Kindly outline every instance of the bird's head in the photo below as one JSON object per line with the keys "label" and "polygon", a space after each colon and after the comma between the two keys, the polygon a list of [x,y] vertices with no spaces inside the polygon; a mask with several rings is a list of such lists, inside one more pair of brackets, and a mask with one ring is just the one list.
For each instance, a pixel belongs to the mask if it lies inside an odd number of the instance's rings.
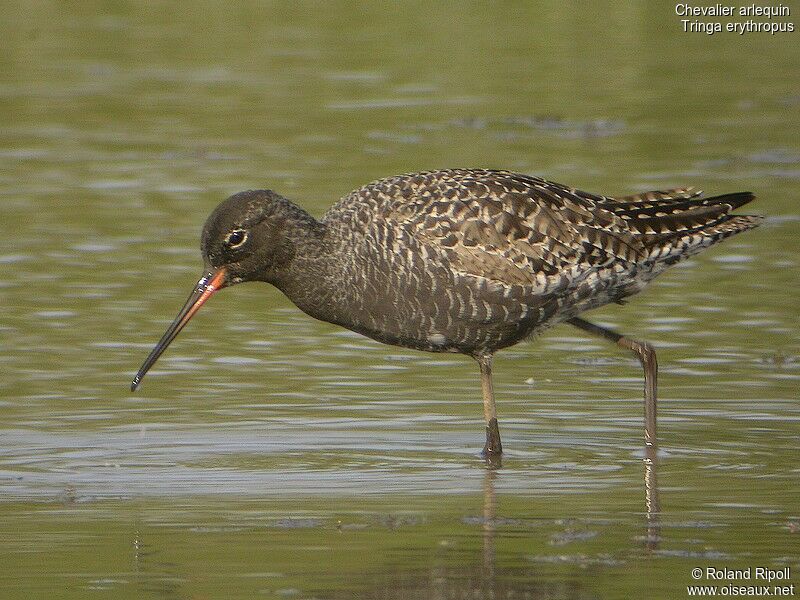
{"label": "bird's head", "polygon": [[237,193],[220,203],[209,216],[203,228],[201,240],[201,248],[205,269],[185,304],[135,376],[131,386],[132,391],[136,390],[144,376],[172,341],[204,303],[218,290],[234,284],[249,281],[273,281],[291,260],[294,254],[291,231],[299,215],[307,215],[283,197],[269,190],[257,190]]}
{"label": "bird's head", "polygon": [[292,217],[297,208],[283,197],[269,190],[257,190],[237,193],[220,203],[209,216],[203,228],[201,239],[201,251],[208,274],[224,271],[224,286],[247,281],[270,281],[292,258],[295,249],[287,232],[287,221]]}

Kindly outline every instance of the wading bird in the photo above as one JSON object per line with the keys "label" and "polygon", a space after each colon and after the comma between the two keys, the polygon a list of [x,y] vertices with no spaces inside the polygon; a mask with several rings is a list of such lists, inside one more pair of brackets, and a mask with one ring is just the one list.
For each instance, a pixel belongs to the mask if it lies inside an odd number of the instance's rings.
{"label": "wading bird", "polygon": [[620,197],[596,195],[531,176],[499,170],[456,169],[407,174],[375,181],[346,195],[319,220],[272,190],[244,191],[227,198],[211,213],[203,228],[201,246],[205,270],[183,308],[137,373],[130,388],[134,391],[153,364],[201,306],[219,289],[242,282],[261,281],[273,284],[307,315],[342,326],[383,343],[432,352],[454,352],[474,357],[480,368],[486,429],[485,456],[499,455],[502,451],[492,384],[492,358],[495,352],[565,321],[583,330],[604,337],[637,354],[645,373],[645,443],[654,450],[657,364],[653,347],[582,319],[580,313],[633,296],[667,268],[725,238],[757,226],[761,217],[729,213],[753,199],[752,193],[742,192],[706,198],[689,187]]}

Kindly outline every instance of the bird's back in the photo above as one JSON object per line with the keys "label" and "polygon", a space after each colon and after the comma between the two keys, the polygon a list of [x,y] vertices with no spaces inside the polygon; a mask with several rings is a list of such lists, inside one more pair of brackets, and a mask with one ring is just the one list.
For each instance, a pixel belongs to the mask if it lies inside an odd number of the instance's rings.
{"label": "bird's back", "polygon": [[405,293],[392,307],[383,307],[367,298],[362,302],[365,313],[382,313],[377,327],[417,328],[411,337],[422,341],[413,347],[423,347],[431,341],[449,343],[422,348],[477,352],[508,345],[548,325],[635,293],[664,269],[726,237],[756,226],[761,218],[729,213],[754,198],[749,192],[706,198],[688,188],[616,198],[596,195],[534,177],[505,171],[464,169],[413,173],[376,181],[352,192],[329,210],[322,220],[331,230],[354,277],[362,277],[367,273],[378,280],[375,295]]}

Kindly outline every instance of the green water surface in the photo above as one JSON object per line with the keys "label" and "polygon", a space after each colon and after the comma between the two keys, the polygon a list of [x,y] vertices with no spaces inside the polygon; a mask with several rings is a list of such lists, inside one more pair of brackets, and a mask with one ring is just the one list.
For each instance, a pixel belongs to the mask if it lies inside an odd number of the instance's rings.
{"label": "green water surface", "polygon": [[[790,568],[792,583],[800,586],[800,310],[800,209],[800,45],[797,34],[684,34],[673,3],[591,2],[416,3],[6,2],[0,26],[0,598],[685,598],[695,568]],[[319,215],[340,196],[371,179],[408,171],[457,166],[510,168],[608,195],[694,184],[713,194],[751,189],[759,199],[746,209],[768,216],[764,225],[675,268],[627,305],[600,308],[587,317],[653,343],[659,351],[660,378],[658,487],[661,512],[646,511],[640,370],[634,358],[565,324],[497,355],[495,385],[505,454],[501,469],[481,461],[483,427],[477,366],[468,358],[390,348],[306,317],[275,289],[254,283],[223,291],[207,303],[133,395],[130,379],[200,276],[199,230],[210,209],[238,190],[270,187]]]}

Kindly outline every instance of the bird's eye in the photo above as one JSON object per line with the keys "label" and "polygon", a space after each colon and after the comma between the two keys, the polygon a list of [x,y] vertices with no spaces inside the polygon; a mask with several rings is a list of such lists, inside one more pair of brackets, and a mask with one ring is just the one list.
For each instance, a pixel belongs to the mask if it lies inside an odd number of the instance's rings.
{"label": "bird's eye", "polygon": [[238,248],[244,244],[247,239],[247,232],[241,229],[235,229],[228,233],[225,239],[225,243],[229,248],[234,249]]}

